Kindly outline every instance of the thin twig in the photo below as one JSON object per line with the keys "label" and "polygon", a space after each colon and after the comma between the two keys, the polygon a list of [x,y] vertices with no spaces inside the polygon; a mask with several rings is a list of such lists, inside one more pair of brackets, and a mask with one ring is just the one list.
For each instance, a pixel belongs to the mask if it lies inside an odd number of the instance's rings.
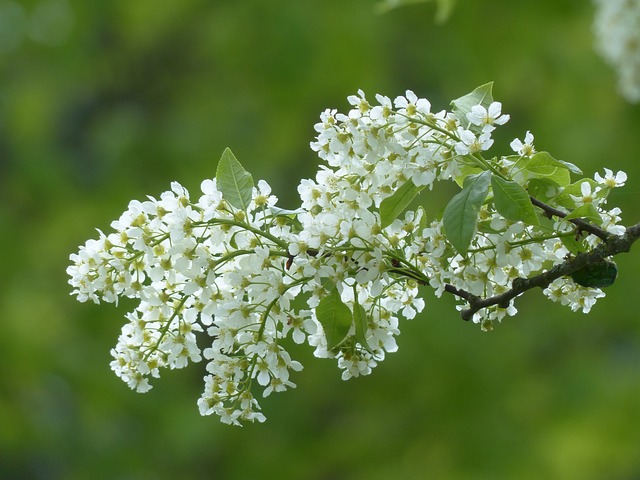
{"label": "thin twig", "polygon": [[[580,218],[573,218],[566,220],[577,226],[580,231],[585,231],[598,237],[605,241],[606,241],[610,234],[598,226],[591,224]],[[542,209],[549,217],[554,216],[561,218],[565,218],[568,214],[549,205],[548,205],[534,197],[530,197],[532,204]]]}

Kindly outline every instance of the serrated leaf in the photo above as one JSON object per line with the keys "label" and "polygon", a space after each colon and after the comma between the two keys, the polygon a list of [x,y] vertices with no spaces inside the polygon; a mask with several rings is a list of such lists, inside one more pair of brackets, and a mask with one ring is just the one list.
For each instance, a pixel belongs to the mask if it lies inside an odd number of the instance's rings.
{"label": "serrated leaf", "polygon": [[470,93],[451,102],[452,107],[452,111],[457,117],[463,128],[468,128],[470,123],[467,117],[467,113],[470,113],[473,106],[477,105],[481,105],[487,108],[493,101],[492,90],[493,82],[489,82],[489,83],[479,86]]}
{"label": "serrated leaf", "polygon": [[371,349],[366,338],[366,334],[368,329],[368,322],[366,312],[363,306],[356,302],[354,305],[353,319],[355,326],[355,338],[358,343],[367,351],[371,352]]}
{"label": "serrated leaf", "polygon": [[407,207],[416,196],[424,187],[416,187],[411,180],[409,180],[395,191],[393,195],[384,199],[380,205],[380,209],[381,227],[384,228],[390,225]]}
{"label": "serrated leaf", "polygon": [[470,243],[475,233],[479,210],[487,196],[491,179],[491,171],[485,171],[479,174],[469,176],[465,181],[462,191],[455,195],[449,202],[445,208],[443,215],[443,225],[446,236],[449,241],[458,252],[463,255],[467,252]]}
{"label": "serrated leaf", "polygon": [[327,349],[332,350],[339,346],[345,339],[352,325],[352,313],[348,306],[342,302],[340,294],[336,289],[321,299],[316,309],[316,315],[318,322],[322,325],[327,343]]}
{"label": "serrated leaf", "polygon": [[216,173],[216,180],[218,188],[222,194],[223,199],[235,208],[247,211],[251,202],[254,183],[251,174],[247,172],[236,158],[229,148],[226,148],[223,153],[218,165]]}
{"label": "serrated leaf", "polygon": [[521,221],[530,225],[539,225],[539,221],[534,207],[526,190],[516,182],[507,180],[494,175],[491,180],[496,210],[507,219],[513,221]]}
{"label": "serrated leaf", "polygon": [[578,218],[586,219],[597,225],[602,225],[602,219],[594,205],[590,203],[587,203],[575,209],[571,212],[565,217],[566,220]]}

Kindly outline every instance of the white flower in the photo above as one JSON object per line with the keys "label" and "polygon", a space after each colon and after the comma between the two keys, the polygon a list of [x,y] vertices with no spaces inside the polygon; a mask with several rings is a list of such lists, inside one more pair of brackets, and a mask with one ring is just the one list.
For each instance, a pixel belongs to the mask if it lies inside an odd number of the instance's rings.
{"label": "white flower", "polygon": [[252,200],[252,208],[259,209],[267,209],[274,206],[277,202],[277,197],[271,194],[271,187],[267,182],[263,180],[259,180],[257,187],[258,188],[254,187],[253,191]]}
{"label": "white flower", "polygon": [[[465,130],[452,112],[431,113],[431,104],[410,91],[392,101],[377,94],[379,105],[371,107],[361,90],[347,99],[353,107],[347,116],[330,109],[321,114],[312,148],[323,161],[314,178],[299,182],[300,208],[291,211],[278,208],[270,186],[261,180],[256,183],[248,211],[233,210],[213,178],[201,182],[202,197],[192,201],[187,190],[176,182],[158,198],[130,202],[126,211],[112,225],[114,232],[89,241],[70,257],[69,281],[79,301],[116,302],[122,295],[138,301],[112,351],[114,373],[136,391],[147,391],[164,368],[177,369],[205,359],[207,373],[198,406],[202,415],[218,414],[222,422],[232,424],[265,420],[255,396],[258,389],[264,397],[296,386],[289,376],[303,368],[285,349],[288,339],[314,347],[316,357],[336,359],[344,379],[369,374],[388,354],[398,350],[399,318],[412,319],[425,308],[418,286],[429,284],[440,297],[450,286],[484,298],[506,292],[517,278],[530,277],[563,262],[568,249],[546,230],[505,219],[490,200],[477,211],[477,229],[465,256],[453,252],[439,217],[427,220],[429,209],[408,210],[404,215],[394,211],[400,199],[384,200],[410,189],[432,185],[437,180],[452,180],[477,158],[460,158],[486,150],[492,145],[491,130],[507,121],[499,102],[474,106],[467,117],[471,127]],[[317,311],[323,297],[335,291],[350,313],[365,312],[362,322],[352,323],[343,342],[331,349]],[[575,310],[588,311],[603,292],[578,287],[565,277],[551,285],[544,294]],[[607,170],[581,183],[579,195],[572,196],[577,206],[603,203],[610,188],[625,184],[626,174]],[[512,301],[506,308],[489,306],[472,317],[485,331],[516,311]],[[599,210],[603,229],[614,234],[624,233],[619,209]],[[533,136],[527,131],[524,141],[514,140],[510,146],[522,156],[534,155]],[[497,169],[508,171],[515,162],[506,158],[486,160]],[[553,228],[558,233],[569,232],[567,222],[557,221]],[[601,240],[590,234],[582,244],[592,248]],[[201,337],[207,337],[208,348],[200,350]]]}
{"label": "white flower", "polygon": [[426,115],[430,114],[431,104],[427,99],[417,97],[417,96],[413,91],[407,90],[404,96],[398,96],[394,101],[395,107],[407,116],[412,117],[419,113]]}
{"label": "white flower", "polygon": [[458,134],[460,141],[455,144],[455,150],[458,155],[466,155],[475,153],[489,149],[493,143],[493,141],[488,130],[478,136],[468,129],[459,129]]}
{"label": "white flower", "polygon": [[590,183],[586,181],[580,183],[581,195],[569,195],[574,201],[577,207],[587,204],[593,204],[595,207],[602,199],[597,197],[601,189],[598,187],[592,190],[592,187]]}
{"label": "white flower", "polygon": [[533,144],[534,138],[530,131],[527,131],[525,137],[524,142],[519,139],[515,139],[509,144],[512,150],[522,156],[532,157],[535,153],[535,149]]}
{"label": "white flower", "polygon": [[510,116],[507,114],[501,114],[501,103],[493,101],[488,108],[481,105],[476,105],[472,106],[471,111],[467,114],[467,118],[471,124],[482,127],[482,132],[491,132],[496,128],[495,125],[503,125],[509,120]]}
{"label": "white flower", "polygon": [[638,47],[640,43],[640,0],[595,0],[596,10],[593,26],[596,43],[596,48],[608,63],[618,72],[618,87],[622,95],[630,102],[640,102],[640,51]]}
{"label": "white flower", "polygon": [[370,114],[370,118],[374,121],[378,121],[383,122],[392,115],[392,111],[393,107],[392,103],[389,97],[383,96],[378,94],[375,99],[378,101],[379,105],[374,106],[371,110]]}
{"label": "white flower", "polygon": [[422,298],[417,297],[418,292],[415,289],[414,291],[405,288],[401,300],[404,306],[402,313],[403,316],[408,319],[412,319],[415,318],[416,314],[420,312],[424,309],[425,303]]}
{"label": "white flower", "polygon": [[611,169],[604,168],[605,175],[603,178],[600,174],[596,172],[594,176],[595,181],[607,188],[613,188],[620,187],[624,185],[627,179],[627,174],[623,171],[619,171],[614,175]]}
{"label": "white flower", "polygon": [[364,92],[362,90],[358,90],[358,95],[351,95],[347,97],[347,101],[356,108],[351,110],[349,113],[349,118],[359,118],[371,109],[371,107],[367,100],[366,100]]}
{"label": "white flower", "polygon": [[602,228],[608,232],[617,235],[621,235],[625,233],[626,229],[624,226],[618,224],[621,220],[620,214],[622,209],[616,207],[607,212],[602,212],[601,216],[603,220]]}

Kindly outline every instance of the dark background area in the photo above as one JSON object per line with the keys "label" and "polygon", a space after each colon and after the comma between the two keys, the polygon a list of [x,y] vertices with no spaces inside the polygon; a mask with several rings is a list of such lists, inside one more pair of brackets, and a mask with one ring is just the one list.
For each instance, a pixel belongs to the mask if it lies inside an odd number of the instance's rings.
{"label": "dark background area", "polygon": [[[360,89],[395,97],[410,88],[440,109],[479,85],[494,80],[494,94],[512,120],[496,133],[495,154],[508,153],[510,140],[532,130],[538,148],[580,166],[588,177],[604,166],[629,173],[627,186],[612,195],[610,203],[622,206],[625,224],[640,222],[639,106],[629,105],[616,92],[616,75],[593,50],[592,4],[581,0],[459,0],[448,23],[435,24],[433,4],[425,3],[377,15],[372,0],[231,1],[179,0],[154,1],[0,0],[0,426],[0,478],[67,479],[390,479],[635,479],[640,477],[640,318],[635,302],[640,251],[619,256],[620,278],[587,316],[545,301],[538,291],[516,301],[520,312],[489,334],[459,319],[452,298],[436,299],[425,290],[427,306],[418,319],[402,322],[398,350],[370,375],[343,383],[333,361],[314,359],[310,348],[291,349],[306,368],[293,378],[298,388],[261,401],[268,422],[236,429],[199,416],[196,401],[202,390],[203,365],[165,373],[148,394],[132,393],[109,369],[110,353],[130,306],[79,304],[70,296],[65,271],[70,253],[121,214],[130,199],[160,194],[176,179],[197,196],[201,180],[212,176],[223,149],[228,146],[255,178],[268,180],[284,209],[298,206],[295,184],[316,172],[317,160],[308,146],[320,111],[330,107],[347,110],[346,97]],[[434,216],[446,203],[445,191],[424,198],[427,213]]]}

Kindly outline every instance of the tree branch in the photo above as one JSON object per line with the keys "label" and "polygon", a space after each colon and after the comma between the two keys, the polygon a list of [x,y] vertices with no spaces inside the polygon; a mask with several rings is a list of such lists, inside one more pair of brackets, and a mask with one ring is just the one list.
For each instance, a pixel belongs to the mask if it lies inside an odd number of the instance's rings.
{"label": "tree branch", "polygon": [[[497,305],[502,308],[507,308],[511,300],[528,290],[537,287],[544,289],[555,280],[582,269],[588,265],[603,261],[605,258],[629,251],[633,243],[640,238],[640,222],[626,229],[623,235],[610,235],[599,228],[595,227],[605,233],[605,241],[600,245],[590,252],[579,254],[575,257],[555,266],[547,271],[530,278],[516,278],[512,283],[512,288],[502,294],[486,298],[482,298],[450,285],[445,285],[445,291],[465,299],[469,304],[469,308],[461,311],[461,317],[465,320],[471,319],[475,313],[482,309],[490,306]],[[541,207],[547,212],[547,208],[554,210],[552,206]],[[571,219],[579,228],[583,228],[574,221],[579,219]],[[590,227],[594,226],[584,223]]]}
{"label": "tree branch", "polygon": [[[605,230],[595,225],[591,224],[580,218],[573,218],[567,220],[577,226],[580,231],[585,231],[598,237],[606,242],[608,237],[611,236]],[[561,218],[565,218],[568,214],[549,205],[548,205],[534,197],[530,197],[532,204],[542,209],[548,217],[555,216]]]}

